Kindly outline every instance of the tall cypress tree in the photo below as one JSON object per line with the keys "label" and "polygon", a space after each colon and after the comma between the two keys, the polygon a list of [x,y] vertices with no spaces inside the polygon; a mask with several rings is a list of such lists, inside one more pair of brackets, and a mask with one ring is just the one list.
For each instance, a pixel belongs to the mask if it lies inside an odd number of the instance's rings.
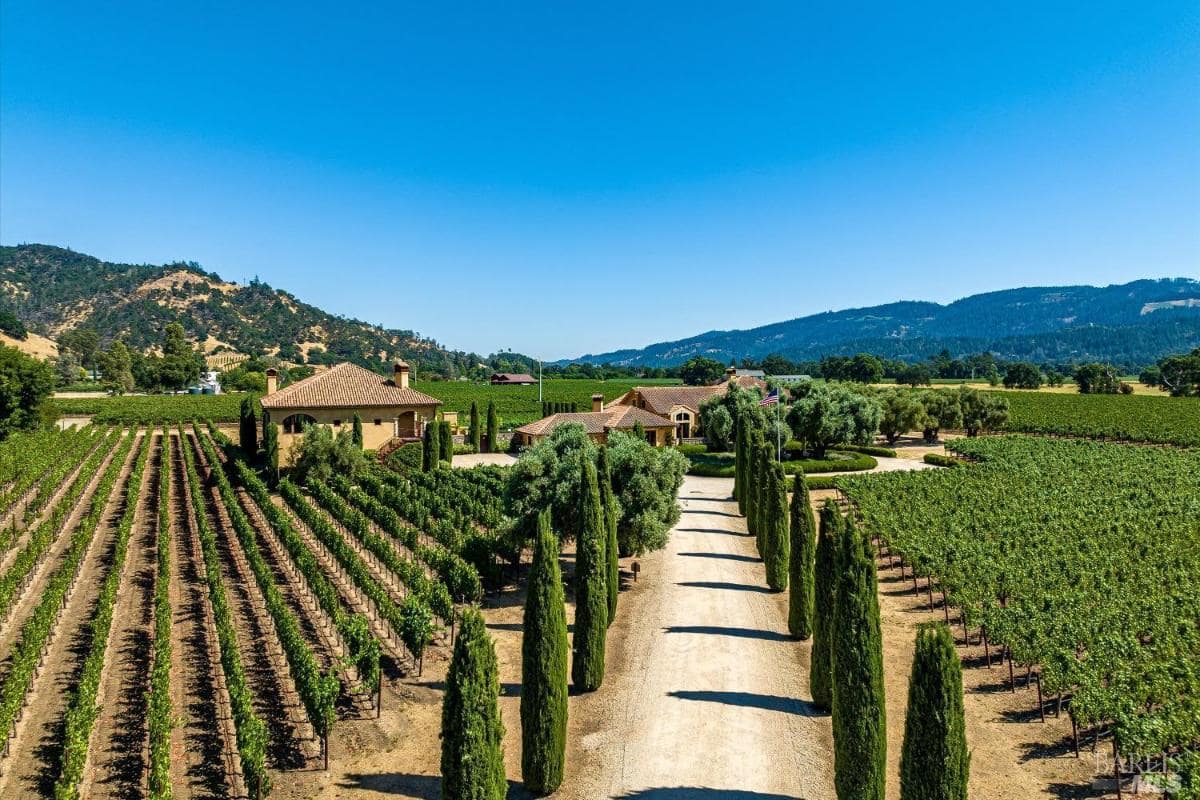
{"label": "tall cypress tree", "polygon": [[445,420],[439,421],[438,432],[439,444],[438,448],[439,452],[439,459],[448,464],[452,463],[454,451],[453,433],[450,423]]}
{"label": "tall cypress tree", "polygon": [[789,531],[790,547],[789,570],[789,613],[788,624],[791,635],[801,640],[808,639],[812,635],[814,599],[815,526],[808,491],[803,472],[795,474],[790,510]]}
{"label": "tall cypress tree", "polygon": [[256,417],[252,398],[246,397],[241,401],[239,417],[239,445],[245,457],[251,461],[256,460],[258,450]]}
{"label": "tall cypress tree", "polygon": [[770,496],[769,475],[771,462],[770,449],[766,443],[763,435],[760,431],[756,437],[757,451],[755,455],[756,462],[755,493],[755,529],[756,543],[759,555],[765,558],[767,531],[770,521]]}
{"label": "tall cypress tree", "polygon": [[480,452],[481,434],[479,414],[476,402],[473,400],[470,408],[469,425],[469,436],[470,444],[476,453]]}
{"label": "tall cypress tree", "polygon": [[966,800],[970,758],[965,735],[961,665],[948,627],[942,622],[922,624],[918,629],[909,687],[907,714],[900,764],[901,800]]}
{"label": "tall cypress tree", "polygon": [[762,440],[761,432],[756,428],[752,428],[750,434],[748,443],[745,469],[747,477],[745,492],[746,514],[748,531],[756,536],[757,545],[759,507],[758,509],[760,475],[758,459]]}
{"label": "tall cypress tree", "polygon": [[498,422],[494,401],[489,401],[486,416],[486,431],[488,446],[487,445],[488,452],[497,452]]}
{"label": "tall cypress tree", "polygon": [[788,532],[788,510],[785,478],[782,465],[776,462],[768,462],[766,495],[768,511],[764,540],[765,547],[764,560],[768,587],[774,591],[782,591],[788,587],[790,542]]}
{"label": "tall cypress tree", "polygon": [[564,596],[558,558],[560,542],[551,530],[549,509],[540,513],[524,613],[522,652],[522,690],[520,702],[522,733],[522,771],[525,787],[536,795],[551,794],[562,783],[565,755],[568,687],[567,682],[568,647]]}
{"label": "tall cypress tree", "polygon": [[581,473],[581,532],[577,542],[575,585],[576,605],[573,646],[572,682],[579,691],[593,691],[601,685],[604,676],[607,623],[607,564],[605,556],[605,536],[596,470],[591,460],[584,458]]}
{"label": "tall cypress tree", "polygon": [[277,487],[279,480],[278,426],[273,422],[268,422],[264,425],[263,436],[263,442],[265,469],[265,476],[268,486],[272,489]]}
{"label": "tall cypress tree", "polygon": [[882,651],[875,562],[870,541],[855,528],[852,518],[848,517],[837,548],[836,590],[832,633],[833,721],[835,786],[838,800],[884,800],[886,767],[886,722],[883,680]]}
{"label": "tall cypress tree", "polygon": [[611,469],[607,453],[607,447],[600,447],[598,459],[598,481],[606,540],[605,549],[606,561],[607,623],[610,627],[615,618],[619,592],[619,557],[617,531],[619,511],[617,502],[612,486]]}
{"label": "tall cypress tree", "polygon": [[425,424],[422,442],[422,470],[428,472],[436,468],[439,457],[440,442],[439,431],[439,424],[435,421],[430,421]]}
{"label": "tall cypress tree", "polygon": [[810,667],[810,691],[815,706],[825,710],[832,709],[832,666],[831,643],[835,594],[836,547],[841,534],[841,516],[834,501],[827,499],[820,512],[820,529],[814,567],[814,594],[813,639]]}
{"label": "tall cypress tree", "polygon": [[442,715],[441,796],[445,800],[503,800],[508,792],[502,748],[504,729],[498,708],[499,682],[495,651],[482,617],[476,609],[468,608],[463,613],[461,629],[456,641],[446,681]]}
{"label": "tall cypress tree", "polygon": [[733,496],[738,505],[739,513],[745,514],[743,498],[743,491],[745,479],[744,472],[744,442],[745,438],[744,425],[744,414],[739,410],[735,419],[734,434],[735,438],[734,442],[735,446],[734,483]]}
{"label": "tall cypress tree", "polygon": [[364,443],[363,432],[363,424],[360,416],[357,412],[353,415],[352,426],[352,441],[357,447],[362,448]]}

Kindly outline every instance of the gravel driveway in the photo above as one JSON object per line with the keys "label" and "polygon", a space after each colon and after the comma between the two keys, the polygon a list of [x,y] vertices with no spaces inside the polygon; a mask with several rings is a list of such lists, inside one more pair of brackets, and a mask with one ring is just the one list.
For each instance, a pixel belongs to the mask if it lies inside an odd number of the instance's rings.
{"label": "gravel driveway", "polygon": [[786,595],[766,590],[762,565],[742,519],[729,499],[731,479],[687,477],[680,493],[683,513],[666,550],[641,559],[643,572],[635,591],[624,592],[612,632],[606,681],[598,692],[573,699],[567,780],[557,797],[674,800],[832,798],[832,737],[829,717],[808,704],[809,644],[792,641],[786,631]]}

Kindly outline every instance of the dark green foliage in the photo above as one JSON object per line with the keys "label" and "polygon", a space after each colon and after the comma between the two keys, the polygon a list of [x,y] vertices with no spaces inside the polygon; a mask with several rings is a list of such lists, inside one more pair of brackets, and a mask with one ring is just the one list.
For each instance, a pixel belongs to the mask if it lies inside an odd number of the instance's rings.
{"label": "dark green foliage", "polygon": [[964,721],[961,666],[950,631],[944,623],[925,623],[918,628],[908,696],[907,713],[900,765],[901,800],[966,800],[970,757],[967,747]]}
{"label": "dark green foliage", "polygon": [[603,680],[605,664],[605,648],[607,628],[607,591],[604,524],[595,466],[590,459],[584,459],[581,474],[581,508],[582,528],[577,543],[575,590],[576,607],[573,646],[572,681],[578,691],[592,691],[599,688]]}
{"label": "dark green foliage", "polygon": [[438,459],[448,464],[452,463],[454,446],[452,428],[448,421],[443,420],[438,423]]}
{"label": "dark green foliage", "polygon": [[607,622],[610,627],[615,618],[619,592],[619,546],[617,534],[620,511],[612,486],[612,474],[609,462],[607,447],[600,447],[599,451],[597,465],[599,491],[605,531],[606,543],[605,550],[607,567],[606,571],[607,585]]}
{"label": "dark green foliage", "polygon": [[537,795],[549,794],[557,789],[563,778],[566,742],[568,639],[563,588],[558,559],[560,543],[550,527],[550,514],[547,510],[540,514],[524,612],[522,651],[522,689],[520,703],[522,734],[522,772],[525,788]]}
{"label": "dark green foliage", "polygon": [[254,406],[254,398],[245,397],[240,404],[239,423],[239,445],[245,457],[253,461],[256,457],[258,448],[257,435],[257,424]]}
{"label": "dark green foliage", "polygon": [[264,464],[265,479],[269,488],[275,489],[278,485],[280,475],[279,470],[278,427],[273,421],[264,425],[263,436]]}
{"label": "dark green foliage", "polygon": [[756,445],[754,475],[754,528],[757,550],[760,556],[765,556],[767,530],[770,523],[770,491],[769,476],[772,460],[772,448],[765,441],[761,431],[756,431]]}
{"label": "dark green foliage", "polygon": [[502,800],[508,794],[502,747],[504,730],[498,706],[499,684],[496,654],[482,617],[473,607],[464,611],[461,625],[447,676],[442,715],[441,797],[445,800]]}
{"label": "dark green foliage", "polygon": [[487,447],[488,452],[499,452],[498,443],[499,423],[494,401],[489,401],[487,408],[486,419],[486,425]]}
{"label": "dark green foliage", "polygon": [[352,421],[352,440],[355,445],[362,449],[364,443],[362,419],[358,413],[354,413]]}
{"label": "dark green foliage", "polygon": [[0,331],[9,335],[19,340],[23,340],[27,338],[28,332],[26,327],[14,313],[6,309],[0,309]]}
{"label": "dark green foliage", "polygon": [[0,345],[0,441],[19,430],[32,430],[49,424],[54,419],[55,407],[49,400],[54,384],[54,373],[49,365],[24,354],[15,348]]}
{"label": "dark green foliage", "polygon": [[422,470],[428,472],[436,468],[439,458],[440,444],[439,427],[436,422],[431,421],[425,424],[422,439]]}
{"label": "dark green foliage", "polygon": [[788,561],[789,577],[789,610],[788,625],[790,634],[800,640],[808,639],[812,635],[814,604],[814,563],[816,546],[814,522],[807,485],[801,472],[794,484],[791,502],[789,523],[790,557]]}
{"label": "dark green foliage", "polygon": [[721,379],[725,371],[725,367],[721,362],[702,356],[695,356],[682,364],[679,369],[680,376],[686,385],[705,386],[710,385]]}
{"label": "dark green foliage", "polygon": [[469,414],[469,433],[468,435],[469,443],[476,453],[480,452],[481,438],[482,438],[478,408],[476,402],[472,401]]}
{"label": "dark green foliage", "polygon": [[814,567],[814,595],[813,638],[810,669],[810,690],[814,705],[823,710],[830,710],[832,706],[832,668],[831,641],[835,600],[835,567],[837,542],[841,535],[841,517],[833,500],[826,500],[820,512],[820,527]]}
{"label": "dark green foliage", "polygon": [[886,765],[886,728],[881,639],[875,560],[869,539],[855,528],[852,518],[848,518],[837,547],[836,587],[831,644],[833,687],[832,721],[833,725],[835,786],[838,800],[884,800]]}
{"label": "dark green foliage", "polygon": [[403,445],[390,454],[385,460],[388,467],[398,472],[419,472],[423,470],[424,448],[424,442],[410,442]]}
{"label": "dark green foliage", "polygon": [[632,431],[632,435],[640,439],[645,439],[645,432],[643,427],[639,420],[634,425]]}
{"label": "dark green foliage", "polygon": [[782,591],[788,587],[790,542],[788,528],[789,522],[788,507],[783,470],[777,462],[768,462],[766,499],[768,510],[764,536],[765,551],[763,555],[768,587],[774,591]]}

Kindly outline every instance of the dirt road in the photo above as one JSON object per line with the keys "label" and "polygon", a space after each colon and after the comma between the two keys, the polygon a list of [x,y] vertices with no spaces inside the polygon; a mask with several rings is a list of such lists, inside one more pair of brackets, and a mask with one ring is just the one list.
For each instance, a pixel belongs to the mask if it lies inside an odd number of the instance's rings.
{"label": "dirt road", "polygon": [[786,632],[786,594],[768,593],[753,541],[729,497],[731,480],[688,476],[680,493],[683,515],[666,550],[640,559],[644,574],[638,591],[623,593],[617,621],[610,633],[609,674],[599,692],[572,699],[567,780],[556,798],[641,798],[645,800],[703,800],[720,797],[751,797],[766,800],[832,797],[832,738],[829,717],[811,708],[808,702],[808,644],[792,641]]}

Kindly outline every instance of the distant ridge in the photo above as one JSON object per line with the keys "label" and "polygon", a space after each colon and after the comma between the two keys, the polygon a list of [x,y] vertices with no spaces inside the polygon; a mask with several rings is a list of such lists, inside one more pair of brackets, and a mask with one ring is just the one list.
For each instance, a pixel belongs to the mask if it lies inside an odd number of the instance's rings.
{"label": "distant ridge", "polygon": [[745,330],[712,331],[676,341],[579,357],[563,361],[634,366],[672,366],[699,355],[725,362],[777,353],[796,361],[863,352],[916,362],[948,348],[954,354],[990,351],[1005,359],[1025,359],[1040,362],[1107,361],[1132,367],[1147,364],[1166,354],[1200,347],[1200,281],[1184,278],[1138,281],[1104,287],[1080,286],[1018,288],[973,295],[945,305],[931,302],[909,301],[818,314]]}

